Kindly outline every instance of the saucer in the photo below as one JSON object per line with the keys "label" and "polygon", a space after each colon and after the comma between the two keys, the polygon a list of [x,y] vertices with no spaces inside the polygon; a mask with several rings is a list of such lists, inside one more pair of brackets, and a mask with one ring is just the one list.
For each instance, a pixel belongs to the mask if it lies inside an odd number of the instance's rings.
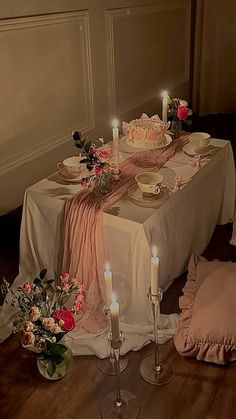
{"label": "saucer", "polygon": [[215,154],[217,150],[218,149],[211,144],[208,144],[207,146],[196,149],[189,143],[183,147],[183,149],[184,153],[190,156],[195,156],[197,155],[202,156],[206,156]]}
{"label": "saucer", "polygon": [[61,171],[58,171],[57,174],[61,179],[67,182],[72,183],[80,183],[83,178],[85,177],[83,173],[83,176],[82,174],[79,176],[75,178],[71,178],[64,176],[59,172]]}
{"label": "saucer", "polygon": [[160,193],[155,195],[148,194],[144,194],[140,189],[136,183],[135,182],[128,190],[128,195],[131,201],[136,205],[148,208],[158,208],[166,202],[169,198],[170,192],[169,194],[169,189],[166,187],[162,187]]}
{"label": "saucer", "polygon": [[144,151],[156,149],[161,149],[167,147],[172,141],[171,135],[165,134],[166,139],[166,143],[163,145],[159,145],[161,146],[156,145],[155,147],[149,146],[144,147],[142,143],[140,146],[138,146],[132,142],[128,141],[127,137],[125,136],[121,137],[120,142],[120,147],[122,148],[119,150],[125,152],[130,153],[134,153],[136,149],[136,151]]}

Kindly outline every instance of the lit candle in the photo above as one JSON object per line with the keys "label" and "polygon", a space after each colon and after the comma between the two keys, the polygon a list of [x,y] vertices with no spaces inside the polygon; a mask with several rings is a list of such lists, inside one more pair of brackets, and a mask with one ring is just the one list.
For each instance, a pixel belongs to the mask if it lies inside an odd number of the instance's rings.
{"label": "lit candle", "polygon": [[115,175],[119,175],[119,127],[118,129],[119,121],[115,119],[113,121],[113,131],[112,129],[113,135],[113,148],[112,146],[113,152],[114,172]]}
{"label": "lit candle", "polygon": [[159,258],[156,256],[152,256],[151,261],[151,294],[156,295],[158,295],[159,287]]}
{"label": "lit candle", "polygon": [[167,120],[168,102],[169,97],[167,92],[165,90],[162,94],[162,121],[166,123],[167,125]]}
{"label": "lit candle", "polygon": [[116,300],[114,294],[112,296],[112,302],[110,306],[111,325],[112,338],[113,342],[117,342],[120,340],[120,336],[119,317],[119,304]]}
{"label": "lit candle", "polygon": [[109,264],[107,264],[106,269],[104,273],[105,286],[106,300],[106,308],[109,308],[111,303],[112,289],[112,273],[110,269],[109,268]]}

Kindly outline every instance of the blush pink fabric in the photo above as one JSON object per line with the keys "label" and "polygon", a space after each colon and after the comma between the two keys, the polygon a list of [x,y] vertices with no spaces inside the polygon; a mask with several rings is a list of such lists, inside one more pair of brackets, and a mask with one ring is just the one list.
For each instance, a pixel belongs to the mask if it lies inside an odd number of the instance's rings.
{"label": "blush pink fabric", "polygon": [[177,350],[181,355],[219,364],[224,364],[230,361],[236,360],[236,306],[235,302],[236,290],[236,263],[228,262],[221,262],[217,260],[210,262],[204,258],[199,256],[192,256],[189,265],[188,279],[183,290],[184,295],[180,297],[179,304],[182,311],[180,317],[178,329],[174,339],[175,345]]}
{"label": "blush pink fabric", "polygon": [[72,275],[80,279],[85,286],[86,294],[83,317],[80,322],[81,327],[87,331],[93,333],[101,332],[106,327],[106,319],[103,312],[102,307],[105,296],[104,281],[103,274],[105,266],[105,241],[103,219],[103,210],[111,206],[126,192],[128,188],[134,181],[134,176],[142,171],[155,170],[138,167],[141,160],[155,159],[156,165],[155,169],[156,171],[164,165],[175,153],[179,149],[188,142],[188,137],[185,136],[173,141],[167,148],[136,153],[123,162],[120,167],[121,171],[120,180],[114,184],[112,192],[103,197],[95,197],[92,193],[85,190],[81,192],[65,204],[64,219],[64,241],[63,264],[63,272],[68,272]]}

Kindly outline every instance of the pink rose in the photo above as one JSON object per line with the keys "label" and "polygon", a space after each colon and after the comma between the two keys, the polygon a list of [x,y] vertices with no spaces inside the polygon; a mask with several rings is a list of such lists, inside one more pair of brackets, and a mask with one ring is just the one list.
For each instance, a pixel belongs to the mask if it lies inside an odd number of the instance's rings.
{"label": "pink rose", "polygon": [[34,324],[32,322],[28,321],[26,321],[23,326],[24,331],[29,332],[33,332],[33,331],[35,328]]}
{"label": "pink rose", "polygon": [[97,175],[103,172],[103,167],[96,166],[95,169],[95,174]]}
{"label": "pink rose", "polygon": [[62,332],[62,330],[60,326],[56,324],[53,324],[50,328],[50,332],[54,334],[58,334],[58,333]]}
{"label": "pink rose", "polygon": [[57,310],[53,317],[55,317],[53,318],[59,322],[61,321],[59,320],[63,320],[64,322],[62,329],[67,332],[72,330],[75,326],[75,322],[74,318],[72,314],[69,310],[60,309],[58,310]]}
{"label": "pink rose", "polygon": [[78,294],[76,297],[76,303],[81,303],[84,299],[84,295],[82,294]]}
{"label": "pink rose", "polygon": [[79,290],[79,294],[84,294],[85,292],[85,285],[83,284],[81,284]]}
{"label": "pink rose", "polygon": [[111,147],[105,146],[103,146],[95,150],[95,155],[101,163],[104,163],[108,161],[112,156],[112,151]]}
{"label": "pink rose", "polygon": [[82,306],[80,303],[76,303],[73,307],[72,311],[73,309],[73,312],[78,313],[80,310]]}
{"label": "pink rose", "polygon": [[61,290],[68,290],[70,288],[70,284],[66,283],[63,283],[61,288],[63,289]]}
{"label": "pink rose", "polygon": [[55,321],[53,317],[48,317],[50,318],[44,318],[42,322],[43,326],[47,329],[50,329],[55,323]]}
{"label": "pink rose", "polygon": [[32,290],[32,286],[29,282],[25,282],[23,285],[23,292],[26,294],[30,294]]}
{"label": "pink rose", "polygon": [[74,286],[79,286],[80,285],[80,281],[76,278],[72,278],[71,282],[73,285]]}
{"label": "pink rose", "polygon": [[188,107],[188,102],[184,100],[180,99],[179,102],[180,106],[187,107]]}
{"label": "pink rose", "polygon": [[184,106],[179,106],[179,108],[178,108],[176,113],[177,117],[181,120],[185,120],[188,116],[188,108],[187,108]]}
{"label": "pink rose", "polygon": [[33,346],[35,342],[35,337],[33,333],[31,332],[25,332],[22,336],[22,345],[25,346]]}
{"label": "pink rose", "polygon": [[41,314],[39,308],[35,306],[34,306],[30,309],[29,314],[29,319],[32,321],[34,321],[38,320]]}
{"label": "pink rose", "polygon": [[41,337],[37,343],[37,348],[42,351],[46,348],[46,340],[42,338]]}
{"label": "pink rose", "polygon": [[61,283],[62,281],[64,283],[69,281],[70,277],[69,273],[65,272],[67,273],[64,273],[61,275],[60,276]]}

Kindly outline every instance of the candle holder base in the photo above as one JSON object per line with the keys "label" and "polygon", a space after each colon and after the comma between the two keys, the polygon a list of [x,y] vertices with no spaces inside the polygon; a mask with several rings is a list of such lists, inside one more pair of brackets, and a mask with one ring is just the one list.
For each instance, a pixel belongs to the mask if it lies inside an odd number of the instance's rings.
{"label": "candle holder base", "polygon": [[154,385],[159,386],[167,384],[171,382],[175,375],[175,371],[173,366],[167,363],[166,361],[164,362],[161,361],[158,366],[155,366],[155,358],[154,354],[151,354],[144,358],[140,366],[140,371],[142,378],[150,384]]}
{"label": "candle holder base", "polygon": [[[103,374],[108,375],[112,375],[112,376],[116,375],[115,359],[108,357],[109,358],[102,359],[98,359],[97,362],[97,366],[98,368]],[[126,358],[120,358],[120,372],[123,372],[127,366],[128,364],[128,359]]]}
{"label": "candle holder base", "polygon": [[121,399],[121,403],[119,406],[116,400],[117,393],[115,391],[107,394],[102,403],[100,409],[100,414],[103,419],[110,419],[114,418],[119,419],[119,418],[126,419],[135,419],[139,416],[140,410],[140,403],[136,396],[132,392],[125,390],[120,390]]}

